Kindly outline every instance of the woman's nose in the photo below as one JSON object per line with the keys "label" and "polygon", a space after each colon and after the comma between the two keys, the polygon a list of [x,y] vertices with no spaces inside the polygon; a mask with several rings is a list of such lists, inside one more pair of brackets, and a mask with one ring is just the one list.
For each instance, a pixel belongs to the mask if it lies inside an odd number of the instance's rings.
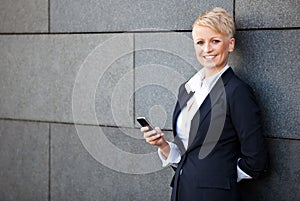
{"label": "woman's nose", "polygon": [[205,43],[203,47],[203,51],[206,52],[210,52],[212,49],[211,45],[209,44],[211,43]]}

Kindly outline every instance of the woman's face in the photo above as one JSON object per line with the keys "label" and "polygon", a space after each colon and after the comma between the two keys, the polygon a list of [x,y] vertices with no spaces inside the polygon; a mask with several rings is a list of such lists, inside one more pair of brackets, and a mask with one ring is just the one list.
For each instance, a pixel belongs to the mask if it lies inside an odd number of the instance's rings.
{"label": "woman's face", "polygon": [[230,52],[234,51],[235,38],[230,38],[226,35],[218,33],[210,28],[205,26],[194,26],[192,33],[196,54],[198,61],[208,70],[215,70],[220,71],[227,63],[228,57]]}

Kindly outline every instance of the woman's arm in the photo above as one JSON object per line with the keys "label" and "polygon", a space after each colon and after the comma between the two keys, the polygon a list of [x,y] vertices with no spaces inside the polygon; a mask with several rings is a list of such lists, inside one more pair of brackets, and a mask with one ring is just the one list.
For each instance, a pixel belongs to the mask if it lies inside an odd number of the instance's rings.
{"label": "woman's arm", "polygon": [[145,141],[152,145],[154,145],[158,147],[158,154],[163,164],[163,167],[170,165],[174,167],[176,167],[178,162],[180,162],[181,158],[181,153],[176,144],[175,144],[171,142],[167,142],[164,137],[164,135],[161,131],[157,126],[154,130],[148,131],[150,129],[147,127],[142,127],[141,130],[144,134]]}
{"label": "woman's arm", "polygon": [[150,131],[148,127],[142,127],[140,131],[144,133],[144,137],[146,141],[147,142],[152,145],[154,145],[158,147],[159,149],[167,159],[168,156],[170,151],[170,146],[167,141],[166,141],[164,137],[164,133],[161,132],[160,128],[156,127],[156,128]]}
{"label": "woman's arm", "polygon": [[231,98],[230,104],[230,108],[232,120],[234,126],[238,134],[241,146],[241,159],[237,162],[240,169],[253,178],[257,178],[263,173],[266,168],[267,160],[267,154],[262,133],[261,114],[259,107],[255,99],[253,92],[251,88],[245,84],[241,84],[235,89]]}

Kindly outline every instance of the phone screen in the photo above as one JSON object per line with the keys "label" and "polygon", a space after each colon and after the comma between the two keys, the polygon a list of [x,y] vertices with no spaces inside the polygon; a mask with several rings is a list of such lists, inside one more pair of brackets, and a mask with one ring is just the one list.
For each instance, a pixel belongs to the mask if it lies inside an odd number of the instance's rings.
{"label": "phone screen", "polygon": [[150,130],[153,130],[153,125],[152,127],[148,120],[144,117],[137,117],[137,120],[142,127],[144,127],[148,126]]}

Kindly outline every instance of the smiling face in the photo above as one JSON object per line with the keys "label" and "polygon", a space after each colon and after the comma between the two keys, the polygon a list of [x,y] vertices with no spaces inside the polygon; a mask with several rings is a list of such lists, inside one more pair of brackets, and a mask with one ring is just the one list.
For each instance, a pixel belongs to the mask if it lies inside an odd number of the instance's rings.
{"label": "smiling face", "polygon": [[224,68],[227,63],[229,54],[231,52],[234,50],[235,39],[228,36],[229,35],[219,33],[215,31],[207,26],[194,26],[192,33],[197,59],[201,63],[208,73],[213,74],[218,72]]}

